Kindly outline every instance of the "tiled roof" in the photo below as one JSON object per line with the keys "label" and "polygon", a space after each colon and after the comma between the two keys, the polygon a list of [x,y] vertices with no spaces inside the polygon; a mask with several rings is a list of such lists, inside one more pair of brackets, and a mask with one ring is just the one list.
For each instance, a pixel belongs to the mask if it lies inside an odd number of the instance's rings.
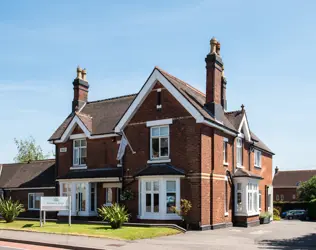
{"label": "tiled roof", "polygon": [[259,175],[257,175],[253,173],[242,168],[237,168],[237,169],[233,175],[234,178],[241,177],[246,177],[258,179],[264,179]]}
{"label": "tiled roof", "polygon": [[170,164],[149,164],[143,169],[138,172],[135,176],[144,176],[161,175],[184,175],[184,171],[180,169],[176,168]]}
{"label": "tiled roof", "polygon": [[316,176],[316,169],[312,170],[302,170],[282,171],[278,171],[275,175],[273,181],[273,186],[276,187],[294,187],[298,186],[300,182],[308,181],[311,177]]}
{"label": "tiled roof", "polygon": [[[79,114],[79,117],[93,135],[101,134],[112,133],[115,126],[128,108],[136,96],[136,94],[129,95],[87,103]],[[236,132],[237,132],[243,117],[241,110],[229,112],[225,112],[223,118],[223,124],[218,123],[210,111],[205,106],[206,98],[205,94],[191,86],[191,85],[179,79],[158,67],[154,67],[194,106],[205,119]],[[60,139],[67,126],[71,121],[74,114],[71,114],[56,131],[49,140],[53,140]],[[256,139],[255,146],[263,149],[268,152],[272,153],[272,151],[256,136],[251,131],[251,136]]]}
{"label": "tiled roof", "polygon": [[122,175],[122,168],[114,167],[106,167],[108,168],[89,169],[77,170],[73,170],[69,171],[66,175],[60,176],[56,179],[74,179],[93,178],[102,178],[121,177]]}
{"label": "tiled roof", "polygon": [[20,163],[6,164],[2,164],[2,169],[0,177],[0,188],[16,188],[39,187],[55,187],[55,160],[41,160],[39,161],[35,161],[28,163]]}

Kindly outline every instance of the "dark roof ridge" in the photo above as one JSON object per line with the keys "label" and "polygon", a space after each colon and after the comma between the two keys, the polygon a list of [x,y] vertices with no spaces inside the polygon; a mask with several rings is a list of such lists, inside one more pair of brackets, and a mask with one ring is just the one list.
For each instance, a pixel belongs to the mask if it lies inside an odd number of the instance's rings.
{"label": "dark roof ridge", "polygon": [[100,102],[109,101],[116,100],[121,98],[125,98],[135,96],[138,94],[136,93],[132,94],[130,94],[121,96],[113,97],[105,99],[98,100],[94,101],[91,101],[87,102],[87,104]]}
{"label": "dark roof ridge", "polygon": [[302,169],[300,170],[280,170],[276,173],[278,174],[280,172],[290,172],[305,171],[316,171],[316,169]]}
{"label": "dark roof ridge", "polygon": [[228,111],[224,113],[227,114],[232,114],[238,112],[242,113],[241,112],[243,111],[239,110],[236,110],[232,111]]}
{"label": "dark roof ridge", "polygon": [[172,75],[164,70],[157,66],[155,66],[155,69],[159,70],[160,71],[161,71],[166,74],[170,77],[175,79],[176,80],[180,81],[180,82],[193,90],[198,93],[204,96],[206,96],[205,93],[202,92],[186,82],[185,82],[182,80],[178,78],[173,75]]}
{"label": "dark roof ridge", "polygon": [[57,161],[54,159],[44,159],[42,160],[36,160],[28,162],[22,162],[24,163],[19,162],[15,163],[0,163],[0,167],[2,165],[15,165],[19,164],[23,165],[21,164],[27,164],[25,165],[32,163],[38,163],[42,162]]}

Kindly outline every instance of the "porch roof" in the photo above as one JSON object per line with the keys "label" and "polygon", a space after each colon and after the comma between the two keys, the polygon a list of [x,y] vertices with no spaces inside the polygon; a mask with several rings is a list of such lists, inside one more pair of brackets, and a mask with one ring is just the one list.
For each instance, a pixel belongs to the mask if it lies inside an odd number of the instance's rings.
{"label": "porch roof", "polygon": [[264,178],[259,175],[253,173],[242,168],[238,168],[235,172],[233,176],[233,178],[242,177],[252,178],[257,179],[262,179]]}
{"label": "porch roof", "polygon": [[135,176],[145,176],[164,175],[184,175],[184,171],[175,167],[170,164],[164,163],[165,164],[159,163],[161,164],[150,164],[148,165],[137,173]]}
{"label": "porch roof", "polygon": [[60,176],[56,179],[78,179],[105,178],[122,177],[122,168],[116,167],[107,167],[109,168],[90,169],[86,169],[70,170],[66,175]]}

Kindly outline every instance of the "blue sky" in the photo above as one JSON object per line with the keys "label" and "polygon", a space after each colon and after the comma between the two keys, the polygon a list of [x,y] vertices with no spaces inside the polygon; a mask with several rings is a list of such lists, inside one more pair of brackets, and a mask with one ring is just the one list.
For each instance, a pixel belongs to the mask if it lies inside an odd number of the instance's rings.
{"label": "blue sky", "polygon": [[227,90],[229,110],[239,109],[241,104],[245,105],[251,129],[276,153],[273,164],[283,169],[293,169],[316,168],[316,164],[313,160],[316,137],[314,131],[316,127],[315,108],[315,99],[316,17],[315,13],[316,1],[180,1],[58,1],[21,1],[2,1],[0,11],[0,96],[1,117],[0,128],[1,133],[0,162],[12,162],[16,152],[13,138],[22,139],[32,135],[41,146],[45,153],[54,150],[47,140],[70,111],[73,94],[72,85],[78,63],[88,70],[87,78],[90,84],[89,101],[137,92],[148,76],[155,65],[184,80],[200,90],[205,91],[205,64],[204,59],[209,50],[209,40],[214,35],[221,43],[221,52],[225,66],[225,72],[228,81]]}

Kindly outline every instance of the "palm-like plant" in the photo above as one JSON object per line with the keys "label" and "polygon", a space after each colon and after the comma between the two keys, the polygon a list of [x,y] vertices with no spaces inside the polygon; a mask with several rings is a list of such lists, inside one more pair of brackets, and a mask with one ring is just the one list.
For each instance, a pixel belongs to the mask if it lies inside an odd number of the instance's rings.
{"label": "palm-like plant", "polygon": [[10,198],[8,199],[0,198],[0,213],[1,215],[7,223],[13,222],[15,219],[20,213],[25,211],[23,204],[22,204],[18,201],[13,201],[10,196]]}
{"label": "palm-like plant", "polygon": [[121,227],[123,223],[128,221],[129,217],[129,215],[127,210],[124,205],[114,204],[111,206],[103,206],[100,208],[98,208],[98,212],[100,217],[105,221],[109,222],[110,226],[111,224],[112,229],[116,229]]}

